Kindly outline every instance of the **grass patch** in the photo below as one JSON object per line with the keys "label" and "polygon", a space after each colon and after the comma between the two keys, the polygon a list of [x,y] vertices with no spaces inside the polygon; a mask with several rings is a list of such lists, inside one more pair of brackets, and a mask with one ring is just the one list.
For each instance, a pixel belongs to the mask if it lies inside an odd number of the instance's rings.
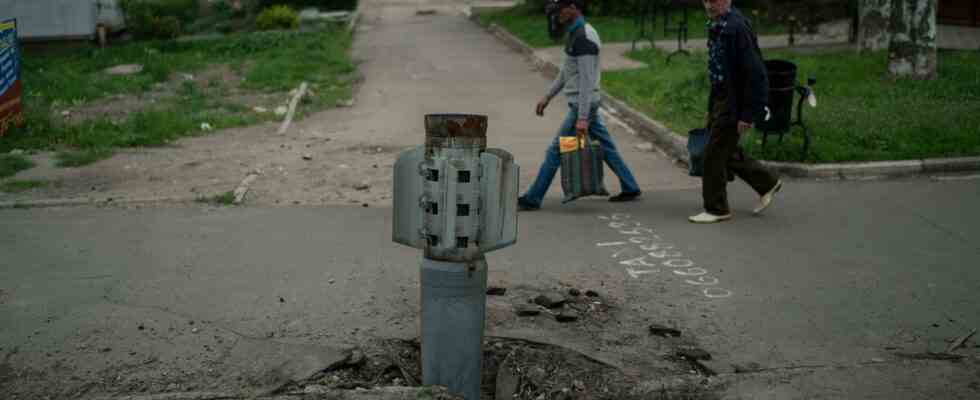
{"label": "grass patch", "polygon": [[[351,34],[341,25],[331,25],[321,30],[306,32],[263,32],[231,35],[218,39],[185,42],[163,41],[138,42],[105,49],[75,48],[42,52],[26,49],[23,61],[24,96],[27,125],[13,130],[0,141],[0,153],[16,148],[60,151],[61,166],[77,166],[109,156],[112,148],[138,146],[159,146],[182,137],[205,134],[201,124],[206,123],[216,130],[252,124],[273,119],[272,113],[260,114],[229,99],[229,94],[281,93],[296,87],[302,81],[309,82],[315,95],[303,103],[300,115],[335,106],[338,101],[351,98],[354,67],[349,57]],[[183,74],[194,74],[212,66],[228,65],[245,79],[241,84],[231,88],[214,81],[200,86],[188,81],[178,86],[175,94],[116,119],[99,117],[68,124],[58,117],[62,110],[76,108],[117,95],[130,95],[149,92]],[[142,64],[144,71],[128,76],[109,76],[102,71],[119,64]]]}
{"label": "grass patch", "polygon": [[87,148],[79,150],[60,151],[56,155],[57,162],[56,165],[60,167],[77,167],[91,164],[110,157],[115,153],[111,148],[96,147],[94,148]]}
{"label": "grass patch", "polygon": [[35,164],[30,160],[22,156],[5,154],[0,156],[0,178],[12,176],[20,171],[32,168]]}
{"label": "grass patch", "polygon": [[[965,51],[939,51],[939,79],[932,81],[901,80],[893,82],[884,77],[887,61],[884,53],[859,55],[852,52],[841,52],[803,55],[785,51],[767,51],[766,57],[792,60],[798,67],[798,80],[803,81],[809,74],[817,77],[818,108],[805,108],[804,120],[812,130],[813,142],[806,162],[830,162],[871,161],[980,155],[980,90],[980,53]],[[681,134],[704,124],[708,86],[706,74],[706,56],[702,54],[675,60],[668,66],[663,53],[655,50],[644,50],[630,56],[653,66],[648,69],[604,73],[604,89]],[[755,157],[781,161],[798,161],[802,142],[797,131],[793,131],[782,145],[771,141],[764,155],[761,148],[761,136],[757,132],[742,142],[747,151]]]}
{"label": "grass patch", "polygon": [[224,193],[208,197],[199,197],[195,202],[217,205],[231,206],[235,205],[234,200],[235,200],[235,196],[233,191],[229,191]]}
{"label": "grass patch", "polygon": [[22,192],[38,188],[49,186],[51,182],[38,180],[14,180],[16,181],[11,181],[0,184],[0,192],[15,193]]}
{"label": "grass patch", "polygon": [[[529,14],[523,6],[517,6],[512,8],[485,12],[478,16],[479,21],[486,26],[495,23],[506,29],[532,47],[539,48],[560,45],[548,36],[547,27],[547,22],[543,14]],[[630,42],[638,36],[639,32],[633,17],[590,16],[586,20],[595,27],[603,42],[609,43],[616,42]],[[699,8],[689,10],[688,29],[689,39],[702,39],[706,37],[706,32],[704,24],[707,20],[704,10]],[[758,34],[782,34],[788,32],[787,28],[780,24],[775,24],[761,19],[756,24]],[[664,17],[661,13],[657,15],[652,35],[654,40],[676,39],[676,34],[664,35]],[[673,13],[670,20],[672,28],[677,27],[683,16],[679,13]]]}

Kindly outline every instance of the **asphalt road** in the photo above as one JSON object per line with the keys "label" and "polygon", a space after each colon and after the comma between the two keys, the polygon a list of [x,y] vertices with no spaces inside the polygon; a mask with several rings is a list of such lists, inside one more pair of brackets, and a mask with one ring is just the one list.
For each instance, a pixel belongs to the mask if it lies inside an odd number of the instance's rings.
{"label": "asphalt road", "polygon": [[[733,364],[754,364],[770,373],[810,372],[761,387],[752,378],[730,389],[758,396],[760,390],[819,398],[860,393],[863,399],[902,393],[904,398],[933,398],[941,392],[968,399],[975,395],[980,351],[973,340],[959,352],[966,361],[907,361],[898,353],[943,352],[949,341],[980,325],[975,291],[980,281],[977,215],[966,207],[980,201],[980,180],[940,182],[914,179],[876,182],[789,182],[773,207],[762,217],[750,216],[754,196],[742,185],[733,186],[734,221],[708,226],[687,224],[685,217],[697,209],[698,190],[651,191],[638,202],[618,205],[587,198],[563,207],[553,198],[542,211],[521,214],[519,244],[489,256],[491,283],[507,286],[594,288],[632,312],[631,324],[608,329],[642,331],[642,323],[653,322],[677,326],[715,357],[711,365],[725,375]],[[227,335],[335,345],[355,344],[364,337],[413,337],[417,332],[419,252],[390,243],[390,209],[356,207],[272,208],[160,207],[135,209],[66,208],[0,211],[0,291],[0,345],[9,365],[55,370],[68,364],[75,373],[100,373],[99,365],[130,362],[148,354],[163,354],[169,365],[189,370],[209,365],[194,326]],[[630,352],[621,348],[604,356],[630,363]],[[140,325],[154,326],[160,334],[149,338]],[[873,370],[880,379],[858,378]]]}

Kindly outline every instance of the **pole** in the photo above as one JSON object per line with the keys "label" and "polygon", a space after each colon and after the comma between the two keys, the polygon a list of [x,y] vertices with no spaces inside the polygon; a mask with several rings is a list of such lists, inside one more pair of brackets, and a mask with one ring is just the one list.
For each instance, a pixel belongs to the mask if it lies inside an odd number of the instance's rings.
{"label": "pole", "polygon": [[466,400],[479,400],[481,392],[484,327],[486,310],[487,262],[481,255],[477,260],[466,262],[446,262],[424,258],[421,267],[421,333],[423,385],[444,385],[453,393],[462,394]]}

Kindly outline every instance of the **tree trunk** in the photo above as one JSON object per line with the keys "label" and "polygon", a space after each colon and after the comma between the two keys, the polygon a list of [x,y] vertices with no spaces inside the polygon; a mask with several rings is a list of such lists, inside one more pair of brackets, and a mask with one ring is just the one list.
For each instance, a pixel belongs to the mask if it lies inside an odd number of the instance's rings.
{"label": "tree trunk", "polygon": [[890,37],[889,32],[892,4],[893,0],[860,0],[859,15],[858,40],[859,49],[862,51],[875,51],[884,49],[888,46]]}
{"label": "tree trunk", "polygon": [[937,75],[936,16],[936,0],[892,0],[891,24],[890,29],[891,36],[889,48],[889,61],[888,72],[893,77],[912,77],[918,79],[934,79]]}

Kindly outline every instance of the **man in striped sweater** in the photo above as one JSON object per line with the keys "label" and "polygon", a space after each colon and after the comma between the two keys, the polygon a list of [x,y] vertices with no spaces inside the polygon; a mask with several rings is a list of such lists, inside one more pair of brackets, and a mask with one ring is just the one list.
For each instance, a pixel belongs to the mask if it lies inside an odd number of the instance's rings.
{"label": "man in striped sweater", "polygon": [[601,41],[596,30],[586,22],[582,12],[584,8],[583,0],[556,0],[560,22],[567,27],[567,38],[563,66],[547,94],[536,106],[537,115],[542,116],[553,97],[564,90],[569,107],[569,113],[548,149],[535,181],[525,194],[519,198],[518,204],[522,211],[537,210],[560,165],[559,142],[558,136],[569,136],[573,130],[580,135],[588,134],[591,138],[599,141],[603,149],[605,161],[620,180],[622,191],[619,195],[610,197],[609,201],[620,202],[635,200],[642,193],[629,168],[618,151],[599,113],[600,91],[600,55]]}

